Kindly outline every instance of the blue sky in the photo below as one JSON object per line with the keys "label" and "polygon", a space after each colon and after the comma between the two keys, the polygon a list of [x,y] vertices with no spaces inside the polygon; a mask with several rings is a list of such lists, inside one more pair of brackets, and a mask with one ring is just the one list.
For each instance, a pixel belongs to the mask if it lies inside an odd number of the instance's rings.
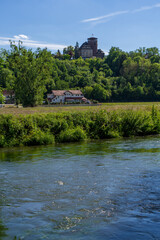
{"label": "blue sky", "polygon": [[94,36],[98,38],[98,47],[107,53],[112,46],[118,47],[125,51],[130,51],[135,50],[140,47],[158,47],[160,50],[160,31],[159,27],[160,19],[160,0],[0,0],[0,48],[9,48],[9,39],[17,41],[22,40],[24,46],[34,49],[38,47],[42,48],[46,47],[53,52],[57,51],[58,49],[62,50],[66,46],[70,45],[74,46],[77,41],[81,44],[94,34]]}

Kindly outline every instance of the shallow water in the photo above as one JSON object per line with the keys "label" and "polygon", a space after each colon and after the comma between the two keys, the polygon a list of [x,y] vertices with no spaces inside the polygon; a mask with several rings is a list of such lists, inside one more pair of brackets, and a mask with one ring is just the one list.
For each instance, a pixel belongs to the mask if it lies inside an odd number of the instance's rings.
{"label": "shallow water", "polygon": [[86,240],[100,239],[115,240],[120,239],[127,240],[134,239],[138,240],[145,239],[160,239],[160,137],[141,138],[120,140],[111,140],[77,144],[62,144],[54,146],[26,148],[0,149],[0,239],[14,239],[14,237],[27,240],[52,239],[81,239]]}

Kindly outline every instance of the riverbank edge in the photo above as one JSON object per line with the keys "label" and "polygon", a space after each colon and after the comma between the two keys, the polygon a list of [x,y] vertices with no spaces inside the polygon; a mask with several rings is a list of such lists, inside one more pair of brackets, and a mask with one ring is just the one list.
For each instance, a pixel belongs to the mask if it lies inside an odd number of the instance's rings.
{"label": "riverbank edge", "polygon": [[122,110],[112,111],[108,112],[104,110],[94,112],[89,111],[69,113],[71,112],[55,113],[40,114],[28,115],[21,115],[17,116],[11,115],[0,115],[0,147],[25,146],[47,145],[52,144],[56,142],[76,142],[83,141],[89,139],[106,139],[124,137],[143,136],[159,134],[160,132],[160,114],[158,110],[153,106],[151,111],[143,111]]}

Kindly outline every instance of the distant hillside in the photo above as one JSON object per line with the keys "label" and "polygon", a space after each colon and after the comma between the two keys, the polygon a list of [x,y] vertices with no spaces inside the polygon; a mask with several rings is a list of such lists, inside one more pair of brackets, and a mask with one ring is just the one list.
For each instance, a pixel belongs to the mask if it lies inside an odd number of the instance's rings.
{"label": "distant hillside", "polygon": [[19,47],[11,43],[11,49],[8,51],[2,48],[0,55],[0,87],[7,90],[14,89],[17,103],[21,103],[25,106],[34,106],[41,103],[46,98],[46,94],[51,92],[51,90],[76,89],[81,89],[83,92],[86,98],[96,100],[101,102],[116,101],[160,101],[160,56],[158,48],[141,48],[135,51],[129,52],[125,52],[116,47],[111,48],[108,55],[104,59],[96,58],[91,58],[85,60],[81,58],[75,59],[68,54],[61,54],[58,52],[54,55],[46,49],[34,51],[25,49],[19,42]]}

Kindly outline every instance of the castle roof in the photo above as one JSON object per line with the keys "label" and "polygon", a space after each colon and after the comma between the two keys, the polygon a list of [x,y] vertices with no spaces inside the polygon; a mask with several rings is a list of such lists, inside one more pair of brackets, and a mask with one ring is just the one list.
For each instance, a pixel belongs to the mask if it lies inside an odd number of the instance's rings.
{"label": "castle roof", "polygon": [[83,49],[81,48],[86,49],[92,49],[90,45],[89,46],[88,42],[84,42],[81,46],[80,49]]}
{"label": "castle roof", "polygon": [[105,53],[100,49],[98,49],[97,53]]}
{"label": "castle roof", "polygon": [[90,38],[87,39],[89,40],[94,40],[98,39],[94,37],[90,37]]}

